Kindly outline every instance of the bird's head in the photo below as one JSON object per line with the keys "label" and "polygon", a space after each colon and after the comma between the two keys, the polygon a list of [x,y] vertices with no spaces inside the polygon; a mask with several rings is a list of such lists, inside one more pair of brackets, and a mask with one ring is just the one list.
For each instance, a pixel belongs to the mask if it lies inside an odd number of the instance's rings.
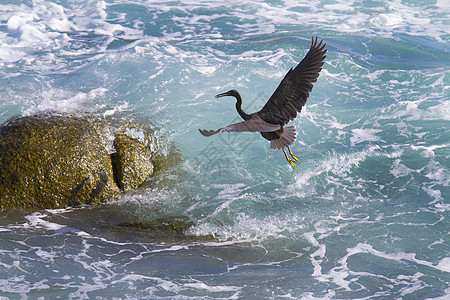
{"label": "bird's head", "polygon": [[232,89],[234,90],[230,90],[226,92],[216,95],[216,98],[219,98],[227,96],[233,96],[237,98],[239,95],[239,94],[236,90]]}

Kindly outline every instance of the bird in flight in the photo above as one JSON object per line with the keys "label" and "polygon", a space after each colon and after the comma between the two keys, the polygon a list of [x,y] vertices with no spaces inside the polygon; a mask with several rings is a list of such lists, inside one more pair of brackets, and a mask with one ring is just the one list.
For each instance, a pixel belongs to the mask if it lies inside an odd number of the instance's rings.
{"label": "bird in flight", "polygon": [[[292,167],[296,169],[295,161],[299,162],[298,158],[291,151],[290,146],[295,141],[297,133],[294,126],[290,126],[284,127],[287,123],[295,118],[305,104],[309,95],[313,87],[312,83],[316,82],[322,67],[326,51],[325,44],[313,37],[311,46],[307,54],[295,68],[291,68],[285,76],[273,94],[261,110],[250,115],[245,113],[242,109],[242,99],[239,93],[235,89],[217,95],[216,98],[231,96],[236,98],[236,109],[238,113],[245,121],[237,123],[215,130],[199,130],[203,136],[211,136],[220,132],[260,132],[263,137],[270,141],[270,149],[279,150],[283,150],[285,157]],[[287,146],[289,153],[293,159],[289,158],[285,150]]]}

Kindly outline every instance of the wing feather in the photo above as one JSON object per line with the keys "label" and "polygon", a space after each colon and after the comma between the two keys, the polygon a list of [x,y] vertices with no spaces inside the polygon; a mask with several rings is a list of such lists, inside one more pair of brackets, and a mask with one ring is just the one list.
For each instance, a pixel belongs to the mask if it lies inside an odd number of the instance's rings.
{"label": "wing feather", "polygon": [[251,119],[249,120],[229,125],[221,129],[222,132],[271,132],[277,130],[281,128],[281,126],[277,124],[271,124],[266,122],[261,119]]}
{"label": "wing feather", "polygon": [[251,114],[252,118],[248,120],[241,122],[232,124],[220,129],[216,130],[203,130],[199,129],[200,133],[205,136],[210,136],[216,134],[220,132],[270,132],[275,131],[281,128],[281,126],[277,124],[272,124],[268,123],[263,120],[256,114]]}
{"label": "wing feather", "polygon": [[305,104],[313,87],[312,83],[316,82],[325,58],[326,48],[325,50],[326,43],[322,44],[323,40],[318,43],[317,37],[313,38],[310,50],[298,65],[294,69],[290,69],[273,94],[265,105],[257,114],[267,123],[276,124],[283,126],[290,121],[295,118]]}

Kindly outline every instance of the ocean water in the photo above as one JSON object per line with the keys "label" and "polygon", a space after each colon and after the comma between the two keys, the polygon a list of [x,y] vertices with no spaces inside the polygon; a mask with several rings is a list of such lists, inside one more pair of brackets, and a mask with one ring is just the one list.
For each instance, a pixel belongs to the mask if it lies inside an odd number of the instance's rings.
{"label": "ocean water", "polygon": [[[0,299],[359,299],[448,299],[450,295],[450,187],[450,4],[444,0],[345,1],[339,0],[218,1],[86,0],[3,0],[0,4],[0,124],[16,117],[51,111],[142,121],[154,129],[167,163],[138,191],[124,193],[110,204],[100,206],[36,211],[0,210]],[[291,168],[280,151],[269,150],[269,143],[256,133],[222,134],[206,138],[197,129],[217,129],[238,120],[233,98],[215,99],[215,95],[233,88],[241,93],[247,113],[260,110],[290,67],[295,66],[308,51],[312,35],[325,40],[328,51],[324,66],[302,113],[290,125],[297,127],[298,137],[291,150],[301,158],[296,171]],[[117,226],[122,222],[152,222],[161,218],[185,218],[196,224],[180,236]]]}

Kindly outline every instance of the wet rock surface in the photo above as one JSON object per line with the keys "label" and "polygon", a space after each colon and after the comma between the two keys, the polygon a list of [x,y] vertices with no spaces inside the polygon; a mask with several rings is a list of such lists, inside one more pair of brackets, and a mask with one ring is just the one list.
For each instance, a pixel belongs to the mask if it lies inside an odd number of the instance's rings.
{"label": "wet rock surface", "polygon": [[[15,207],[34,208],[56,208],[86,204],[92,204],[103,203],[119,194],[120,189],[129,190],[137,187],[153,173],[153,167],[150,150],[136,140],[121,134],[115,144],[120,167],[113,170],[113,166],[111,156],[108,152],[107,140],[102,134],[102,128],[108,125],[97,120],[93,121],[85,118],[54,114],[46,114],[20,118],[10,122],[0,128],[0,207],[7,208]],[[115,182],[120,182],[120,187]]]}
{"label": "wet rock surface", "polygon": [[113,145],[116,152],[111,156],[114,173],[116,176],[116,182],[120,189],[124,191],[128,191],[136,188],[150,176],[153,174],[154,167],[152,161],[152,156],[150,149],[135,139],[123,134],[120,134],[115,137]]}

